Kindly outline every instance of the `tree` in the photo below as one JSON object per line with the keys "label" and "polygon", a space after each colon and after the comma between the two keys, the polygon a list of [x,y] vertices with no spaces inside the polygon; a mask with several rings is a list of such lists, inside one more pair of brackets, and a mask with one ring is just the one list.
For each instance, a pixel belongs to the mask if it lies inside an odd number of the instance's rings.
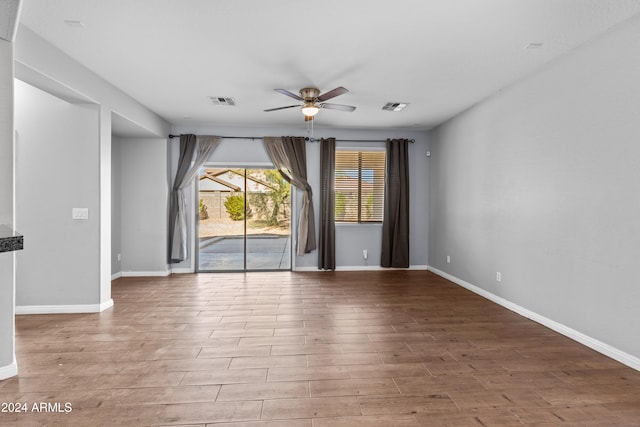
{"label": "tree", "polygon": [[290,185],[277,170],[262,170],[265,183],[269,183],[270,191],[267,193],[251,193],[251,204],[261,218],[265,219],[268,225],[273,226],[279,225],[279,218],[281,207],[287,205],[290,195]]}
{"label": "tree", "polygon": [[245,198],[243,193],[237,194],[232,194],[227,197],[224,203],[225,208],[227,212],[232,220],[243,220],[245,216]]}
{"label": "tree", "polygon": [[280,210],[280,206],[287,202],[290,196],[290,185],[282,176],[279,171],[270,169],[264,171],[265,175],[265,180],[273,186],[273,190],[269,194],[269,195],[273,202],[273,209],[268,221],[269,225],[279,225],[278,217]]}

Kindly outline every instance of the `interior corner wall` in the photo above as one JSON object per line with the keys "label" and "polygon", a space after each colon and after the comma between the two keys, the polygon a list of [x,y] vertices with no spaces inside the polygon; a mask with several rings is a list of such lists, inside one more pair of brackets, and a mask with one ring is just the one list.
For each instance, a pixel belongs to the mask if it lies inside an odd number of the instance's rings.
{"label": "interior corner wall", "polygon": [[[637,338],[640,322],[637,263],[640,258],[640,134],[640,93],[638,79],[640,72],[640,18],[636,17],[545,67],[539,73],[504,90],[436,129],[432,134],[430,186],[430,266],[581,334],[638,361],[640,357],[640,342]],[[502,272],[502,282],[496,280],[496,272]]]}
{"label": "interior corner wall", "polygon": [[122,274],[121,261],[117,255],[122,253],[122,218],[121,213],[122,209],[121,198],[122,198],[121,191],[121,138],[112,135],[111,190],[111,274],[112,278],[118,277]]}
{"label": "interior corner wall", "polygon": [[167,255],[168,217],[167,208],[169,191],[167,185],[167,139],[137,139],[121,138],[119,142],[120,158],[120,185],[121,255],[122,253],[121,270],[123,276],[168,275]]}
{"label": "interior corner wall", "polygon": [[[0,224],[14,226],[14,142],[14,115],[13,111],[14,97],[13,52],[12,43],[0,39]],[[14,261],[16,257],[15,252],[0,253],[0,379],[15,375],[16,371],[14,353],[15,349],[14,340],[14,301],[15,279],[14,273],[15,265]]]}
{"label": "interior corner wall", "polygon": [[[16,226],[29,240],[17,260],[16,305],[28,311],[35,307],[62,307],[61,311],[73,311],[73,307],[100,305],[100,173],[99,106],[90,104],[70,104],[16,79],[15,121],[16,133]],[[88,220],[72,219],[72,208],[88,208]]]}
{"label": "interior corner wall", "polygon": [[[410,263],[412,267],[426,268],[428,261],[428,198],[429,160],[426,155],[429,145],[427,132],[394,129],[376,130],[323,128],[319,126],[314,131],[314,138],[334,137],[341,139],[373,140],[377,141],[389,138],[404,138],[415,139],[415,143],[409,145],[410,161],[410,198],[411,202],[410,213],[411,238],[410,243]],[[338,226],[336,230],[336,268],[348,270],[355,269],[373,269],[380,268],[382,233],[381,225],[350,224]],[[250,166],[257,163],[272,164],[263,147],[261,140],[223,139],[219,147],[211,154],[210,161],[221,164]],[[231,136],[266,136],[291,135],[306,136],[306,130],[303,122],[300,127],[276,128],[249,128],[210,126],[171,129],[173,134],[188,133]],[[319,143],[306,143],[308,181],[314,191],[313,195],[316,223],[316,236],[319,230],[320,182],[320,154]],[[303,256],[295,256],[295,270],[317,270],[318,260],[317,250]],[[367,149],[372,147],[381,148],[385,146],[384,142],[337,142],[337,148]],[[172,181],[176,174],[179,141],[176,139],[170,142],[172,149],[170,175]],[[292,238],[295,242],[296,220],[301,209],[301,197],[294,197],[292,209]],[[188,223],[191,230],[196,216],[194,200],[187,191]],[[189,243],[190,258],[171,267],[175,270],[189,270],[193,262],[192,256],[193,243],[190,236]],[[367,249],[369,254],[368,261],[363,260],[362,249]]]}

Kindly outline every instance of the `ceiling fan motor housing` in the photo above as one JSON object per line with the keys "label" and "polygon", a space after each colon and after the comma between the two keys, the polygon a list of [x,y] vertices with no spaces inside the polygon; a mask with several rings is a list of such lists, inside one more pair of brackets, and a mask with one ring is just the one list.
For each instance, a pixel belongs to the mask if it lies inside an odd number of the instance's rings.
{"label": "ceiling fan motor housing", "polygon": [[310,101],[312,102],[316,100],[320,94],[320,93],[319,89],[311,87],[307,87],[309,88],[304,88],[300,90],[300,94],[302,98],[306,101]]}

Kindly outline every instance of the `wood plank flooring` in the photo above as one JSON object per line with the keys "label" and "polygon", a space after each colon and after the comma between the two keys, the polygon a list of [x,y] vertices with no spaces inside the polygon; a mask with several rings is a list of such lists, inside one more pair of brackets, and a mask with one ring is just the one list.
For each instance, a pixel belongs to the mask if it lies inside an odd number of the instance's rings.
{"label": "wood plank flooring", "polygon": [[[99,314],[55,315],[26,315],[16,317],[18,377],[0,381],[0,403],[28,403],[27,413],[0,412],[0,425],[126,426],[203,425],[256,427],[431,426],[640,426],[640,373],[492,303],[424,270],[371,272],[271,273],[176,275],[165,278],[125,278],[113,282],[114,308]],[[49,405],[40,413],[32,408],[41,402]]]}

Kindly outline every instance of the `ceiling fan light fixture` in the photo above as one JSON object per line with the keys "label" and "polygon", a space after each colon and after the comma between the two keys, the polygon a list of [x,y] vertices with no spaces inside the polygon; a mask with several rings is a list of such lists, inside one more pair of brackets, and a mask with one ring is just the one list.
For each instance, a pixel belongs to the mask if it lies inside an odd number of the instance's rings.
{"label": "ceiling fan light fixture", "polygon": [[319,111],[318,107],[312,103],[305,103],[301,109],[302,112],[304,116],[308,117],[312,117],[316,115]]}

